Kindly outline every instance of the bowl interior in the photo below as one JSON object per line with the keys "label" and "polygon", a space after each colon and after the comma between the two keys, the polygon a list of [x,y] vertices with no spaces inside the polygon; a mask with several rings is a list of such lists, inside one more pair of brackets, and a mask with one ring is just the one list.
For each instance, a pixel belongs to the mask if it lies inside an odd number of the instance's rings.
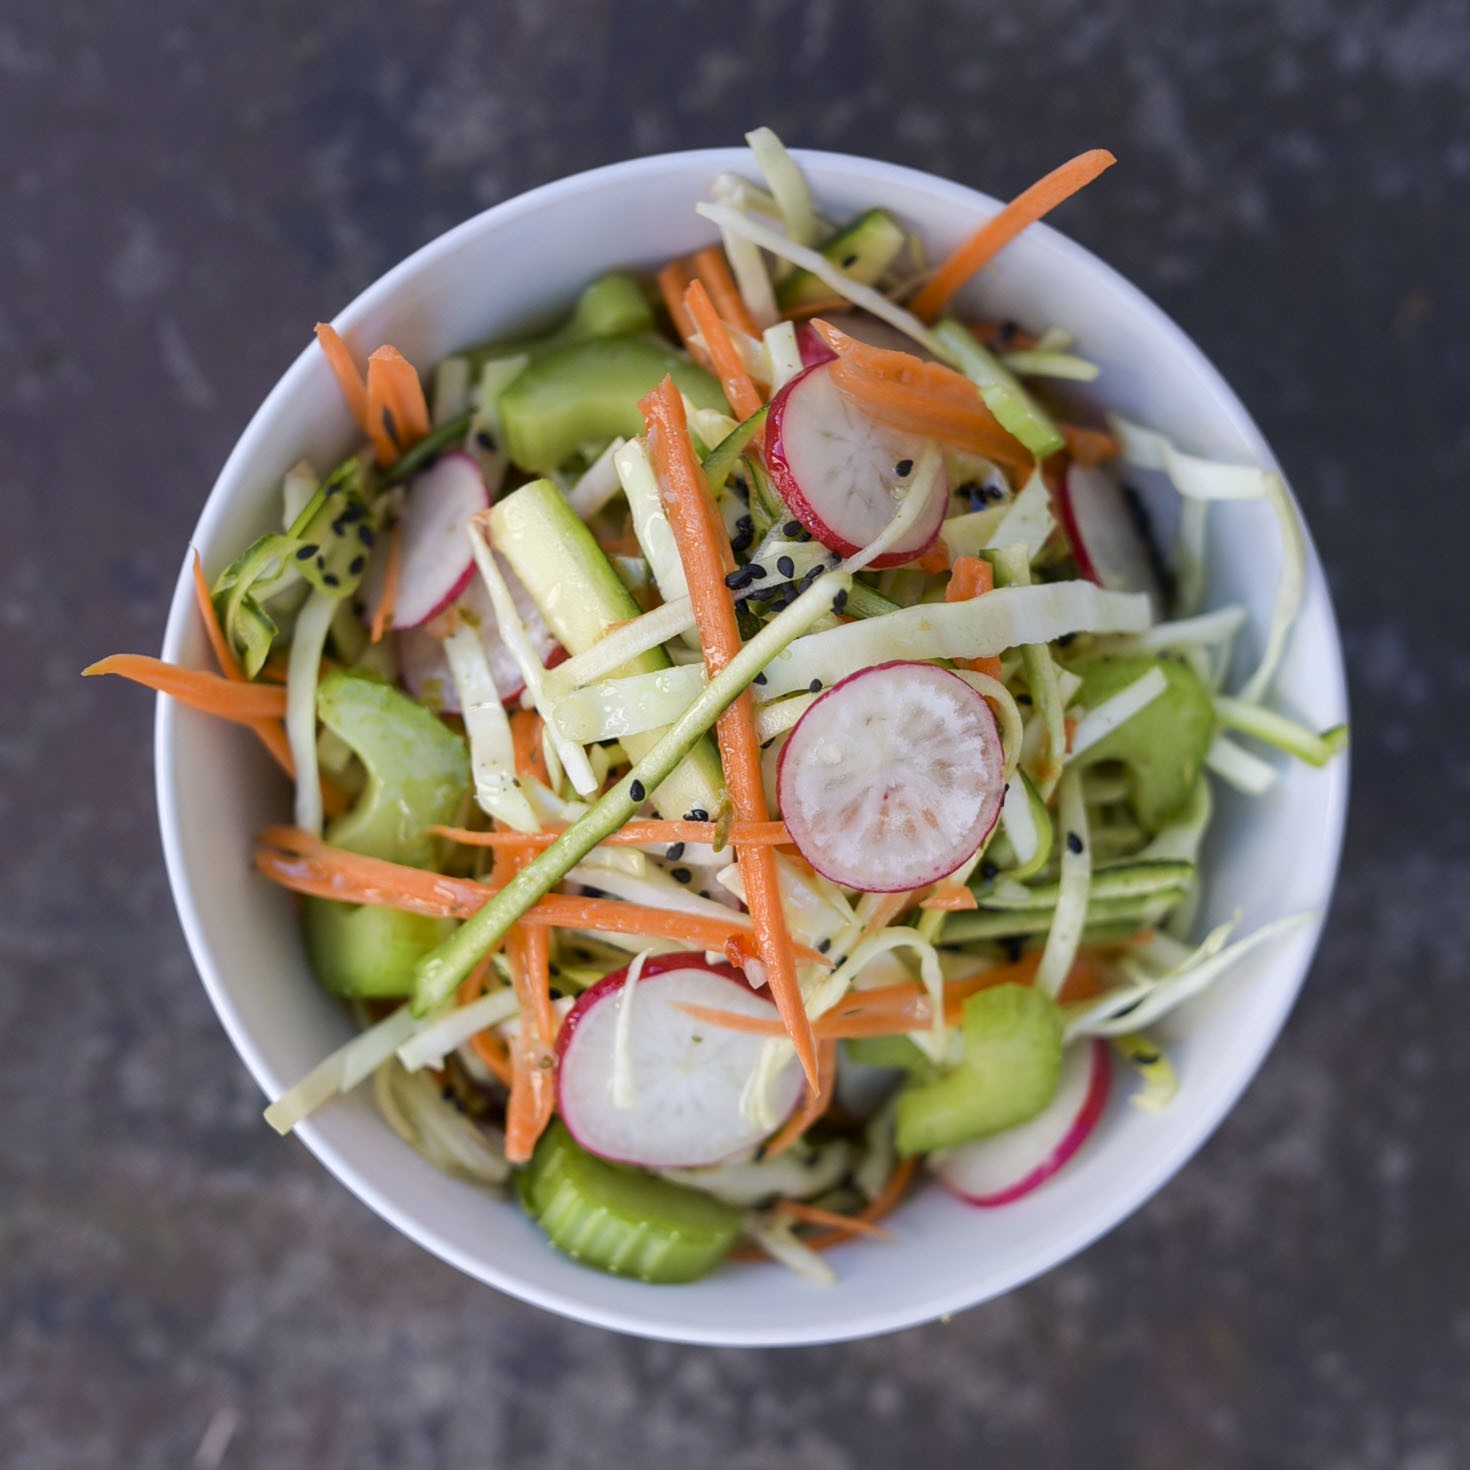
{"label": "bowl interior", "polygon": [[[897,1215],[901,1244],[856,1242],[832,1253],[841,1285],[817,1288],[772,1265],[735,1265],[696,1285],[663,1290],[592,1273],[555,1254],[519,1210],[436,1172],[380,1122],[365,1090],[328,1108],[300,1132],[323,1163],[388,1221],[474,1277],[570,1317],[650,1336],[709,1343],[793,1343],[857,1337],[921,1322],[994,1296],[1071,1255],[1144,1201],[1206,1137],[1250,1078],[1284,1019],[1317,941],[1317,924],[1257,953],[1165,1028],[1182,1090],[1163,1115],[1129,1107],[1123,1078],[1091,1143],[1044,1189],[1002,1210],[975,1211],[930,1188]],[[292,899],[250,871],[254,833],[289,814],[289,793],[247,733],[160,701],[156,748],[161,823],[170,878],[193,957],[229,1036],[265,1092],[275,1095],[349,1035],[348,1019],[317,987],[306,965]],[[337,318],[359,354],[389,339],[420,364],[552,314],[586,281],[612,264],[651,265],[712,238],[691,208],[719,169],[747,170],[742,150],[715,150],[638,160],[551,184],[472,219],[395,268]],[[1206,454],[1267,463],[1271,454],[1243,407],[1191,342],[1145,297],[1087,252],[1046,227],[1031,230],[972,285],[963,306],[1034,326],[1064,325],[1104,368],[1095,397]],[[1202,925],[1241,909],[1246,927],[1328,902],[1340,847],[1348,770],[1343,760],[1320,772],[1293,763],[1267,798],[1251,802],[1222,792],[1209,850]],[[304,351],[254,417],[215,485],[193,539],[211,573],[276,521],[282,473],[303,454],[324,468],[348,450],[355,433],[322,359]],[[950,247],[996,205],[985,196],[910,170],[838,155],[801,155],[822,209],[838,219],[878,203],[921,231],[935,253]],[[1253,619],[1243,658],[1258,650],[1273,594],[1278,545],[1269,511],[1258,505],[1218,507],[1210,550],[1210,605],[1239,600]],[[1305,606],[1277,685],[1279,704],[1320,728],[1346,717],[1339,641],[1315,550]],[[192,611],[187,562],[171,610],[164,656],[204,668],[208,654]],[[1145,487],[1167,511],[1168,493]]]}

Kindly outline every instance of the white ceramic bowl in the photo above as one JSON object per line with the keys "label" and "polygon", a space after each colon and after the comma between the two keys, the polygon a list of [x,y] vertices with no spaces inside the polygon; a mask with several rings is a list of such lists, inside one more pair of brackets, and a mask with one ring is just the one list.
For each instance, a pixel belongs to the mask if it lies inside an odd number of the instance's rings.
{"label": "white ceramic bowl", "polygon": [[[1071,1256],[1133,1211],[1188,1159],[1238,1097],[1276,1036],[1309,965],[1319,923],[1252,957],[1165,1028],[1182,1085],[1175,1103],[1159,1116],[1130,1107],[1124,1078],[1098,1131],[1067,1169],[1027,1199],[996,1211],[971,1210],[931,1186],[896,1213],[897,1243],[858,1241],[830,1253],[841,1283],[824,1289],[768,1264],[733,1264],[695,1285],[656,1288],[588,1271],[556,1253],[519,1210],[437,1172],[381,1123],[365,1090],[326,1109],[298,1132],[324,1165],[388,1222],[473,1277],[565,1316],[645,1336],[712,1344],[789,1344],[856,1338],[923,1322],[999,1295]],[[232,1041],[264,1092],[274,1096],[348,1036],[349,1020],[315,983],[305,960],[293,898],[251,873],[254,834],[290,812],[285,786],[246,733],[161,700],[155,734],[159,808],[168,872],[187,939],[209,995]],[[717,171],[749,169],[743,150],[711,150],[653,157],[596,170],[542,187],[483,213],[423,248],[363,293],[336,320],[359,353],[390,340],[418,364],[554,315],[586,281],[613,264],[651,265],[712,238],[692,209]],[[1207,454],[1266,463],[1272,455],[1245,409],[1192,342],[1150,301],[1098,259],[1045,226],[1012,244],[963,299],[973,311],[1068,327],[1103,368],[1097,398]],[[1346,761],[1317,772],[1293,763],[1265,800],[1223,799],[1207,853],[1204,923],[1243,909],[1246,926],[1328,902],[1338,861],[1347,789]],[[193,540],[212,570],[275,522],[282,473],[304,454],[321,468],[337,461],[357,437],[321,354],[308,346],[254,415],[207,501]],[[917,171],[839,154],[800,154],[820,205],[835,218],[880,204],[920,230],[937,256],[997,207],[993,199]],[[1339,639],[1315,550],[1304,610],[1277,684],[1279,704],[1321,728],[1346,718]],[[1269,512],[1254,504],[1218,508],[1210,567],[1210,603],[1237,599],[1251,610],[1256,648],[1270,609],[1277,542]],[[208,658],[184,563],[167,626],[164,657],[203,668]]]}

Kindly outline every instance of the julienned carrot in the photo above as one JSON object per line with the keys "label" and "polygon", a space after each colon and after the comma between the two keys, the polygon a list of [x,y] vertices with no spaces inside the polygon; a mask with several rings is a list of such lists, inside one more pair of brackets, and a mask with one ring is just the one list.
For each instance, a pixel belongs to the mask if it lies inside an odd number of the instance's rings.
{"label": "julienned carrot", "polygon": [[686,305],[706,346],[731,408],[737,419],[744,420],[761,409],[762,400],[727,329],[716,310],[702,281],[696,280],[685,291]]}
{"label": "julienned carrot", "polygon": [[1116,458],[1118,454],[1118,445],[1116,439],[1106,431],[1061,421],[1057,425],[1066,443],[1067,452],[1077,463],[1087,466],[1094,466]]}
{"label": "julienned carrot", "polygon": [[[550,994],[549,934],[545,928],[521,922],[512,926],[506,938],[506,951],[519,1008],[520,1021],[510,1052],[512,1079],[506,1117],[506,1157],[512,1163],[526,1163],[554,1111],[555,1096],[553,1054],[557,1021]],[[514,861],[510,877],[523,864]]]}
{"label": "julienned carrot", "polygon": [[803,1202],[789,1199],[780,1199],[773,1207],[775,1211],[803,1224],[821,1225],[850,1234],[862,1234],[878,1238],[893,1239],[893,1232],[860,1215],[846,1215]]}
{"label": "julienned carrot", "polygon": [[221,672],[227,679],[238,680],[243,677],[243,672],[230,647],[219,621],[203,570],[200,554],[196,549],[192,557],[192,573],[196,604],[210,645]]}
{"label": "julienned carrot", "polygon": [[693,258],[694,274],[704,285],[716,310],[724,321],[754,339],[760,339],[761,333],[738,290],[723,252],[719,247],[711,246],[697,252]]}
{"label": "julienned carrot", "polygon": [[318,322],[315,328],[315,334],[338,384],[351,415],[364,432],[368,432],[367,391],[362,374],[340,336],[330,324]]}
{"label": "julienned carrot", "polygon": [[285,717],[286,691],[278,686],[265,686],[230,679],[220,675],[183,668],[150,656],[118,653],[98,661],[83,670],[83,676],[114,674],[166,694],[191,707],[221,718],[248,725],[258,720]]}
{"label": "julienned carrot", "polygon": [[366,380],[367,408],[367,432],[375,447],[380,463],[390,463],[428,433],[430,422],[428,407],[417,372],[399,350],[389,344],[378,348],[369,356]]}
{"label": "julienned carrot", "polygon": [[[950,580],[946,589],[946,602],[954,602],[968,600],[994,590],[994,575],[992,565],[983,558],[964,554],[956,560],[951,568]],[[997,680],[1001,679],[1001,661],[997,655],[955,661],[968,670],[986,675]]]}
{"label": "julienned carrot", "polygon": [[785,1151],[824,1116],[831,1105],[835,1091],[837,1056],[837,1044],[835,1040],[825,1040],[818,1043],[819,1079],[817,1085],[807,1084],[803,1102],[766,1146],[763,1157],[773,1157]]}
{"label": "julienned carrot", "polygon": [[[486,1028],[471,1037],[469,1043],[474,1053],[486,1068],[509,1090],[512,1083],[512,1068],[505,1040],[495,1028]],[[457,998],[460,1006],[468,1005],[482,994],[493,962],[493,953],[489,953],[473,968],[460,985]]]}
{"label": "julienned carrot", "polygon": [[[515,710],[509,717],[513,746],[515,768],[519,774],[533,777],[545,783],[549,780],[542,738],[544,723],[542,718],[535,710]],[[530,835],[511,832],[503,835],[518,838]]]}
{"label": "julienned carrot", "polygon": [[709,362],[708,353],[695,341],[698,331],[685,299],[685,293],[691,281],[691,276],[686,260],[674,259],[661,269],[657,277],[657,283],[664,303],[678,336],[690,349],[692,354],[701,362]]}
{"label": "julienned carrot", "polygon": [[950,884],[940,883],[919,904],[920,909],[947,911],[964,911],[976,909],[978,904],[974,894],[966,886],[956,883]]}
{"label": "julienned carrot", "polygon": [[911,311],[927,322],[932,319],[959,288],[1027,227],[1096,178],[1116,161],[1113,153],[1098,148],[1077,155],[1023,191],[976,230],[936,270],[908,304]]}
{"label": "julienned carrot", "polygon": [[1034,334],[1018,326],[1013,320],[1000,321],[972,322],[965,323],[969,331],[982,345],[997,351],[1020,351],[1032,349],[1040,339]]}
{"label": "julienned carrot", "polygon": [[401,559],[401,528],[395,524],[389,533],[383,582],[377,604],[373,611],[370,628],[370,638],[373,643],[379,643],[391,625],[395,611]]}
{"label": "julienned carrot", "polygon": [[[605,839],[604,845],[657,845],[678,843],[713,844],[717,835],[716,823],[678,820],[641,820],[629,822]],[[467,846],[541,849],[550,845],[564,829],[551,827],[535,833],[508,831],[485,831],[448,826],[437,826],[431,829],[437,835]],[[728,839],[747,845],[782,846],[792,842],[784,821],[767,821],[758,823],[732,823]]]}
{"label": "julienned carrot", "polygon": [[[659,482],[689,590],[708,675],[714,678],[742,646],[733,605],[724,579],[734,562],[723,521],[718,517],[690,442],[682,399],[667,376],[641,403],[651,460]],[[798,982],[794,952],[785,917],[774,854],[769,847],[735,845],[758,952],[770,990],[810,1085],[820,1082],[816,1046]],[[736,821],[762,822],[768,815],[750,691],[745,690],[719,719],[716,732],[728,792]]]}
{"label": "julienned carrot", "polygon": [[[255,867],[278,884],[304,894],[443,917],[467,918],[485,904],[502,885],[449,876],[347,852],[295,828],[275,827],[262,832],[255,856]],[[537,926],[636,935],[675,941],[690,949],[722,951],[730,936],[749,932],[747,917],[731,910],[729,919],[649,907],[618,900],[547,894],[519,922]],[[794,953],[803,962],[830,969],[831,962],[814,949],[796,944]]]}
{"label": "julienned carrot", "polygon": [[917,1175],[918,1159],[911,1157],[898,1162],[879,1196],[853,1216],[844,1218],[842,1224],[822,1235],[808,1238],[803,1242],[811,1249],[820,1251],[841,1243],[887,1215],[899,1203]]}

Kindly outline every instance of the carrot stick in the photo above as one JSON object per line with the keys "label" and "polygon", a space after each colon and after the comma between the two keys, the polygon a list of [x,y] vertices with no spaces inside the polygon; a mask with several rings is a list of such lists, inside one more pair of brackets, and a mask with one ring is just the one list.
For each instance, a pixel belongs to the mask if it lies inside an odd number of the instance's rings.
{"label": "carrot stick", "polygon": [[379,643],[391,624],[395,612],[401,559],[401,529],[396,523],[390,531],[386,554],[387,559],[384,578],[378,602],[373,612],[370,628],[370,638],[373,643]]}
{"label": "carrot stick", "polygon": [[699,251],[693,258],[694,275],[705,287],[711,300],[722,319],[751,338],[759,340],[762,334],[749,312],[730,272],[723,250],[712,246]]}
{"label": "carrot stick", "polygon": [[833,1039],[819,1042],[818,1049],[819,1080],[817,1085],[807,1084],[803,1103],[767,1145],[764,1152],[765,1157],[773,1157],[783,1152],[824,1116],[831,1104],[835,1091],[837,1044]]}
{"label": "carrot stick", "polygon": [[82,671],[84,676],[115,674],[170,696],[191,707],[227,720],[248,725],[260,719],[283,718],[285,711],[285,690],[278,686],[265,686],[228,679],[220,675],[183,668],[149,656],[133,654],[116,654],[95,662]]}
{"label": "carrot stick", "polygon": [[[255,856],[256,869],[283,886],[303,894],[442,917],[467,918],[485,904],[503,884],[449,876],[348,852],[294,828],[277,826],[262,832]],[[750,932],[746,917],[732,910],[728,920],[618,901],[548,893],[519,922],[546,928],[568,928],[669,939],[690,949],[723,951],[729,937]],[[813,948],[795,944],[796,958],[829,969],[832,963]]]}
{"label": "carrot stick", "polygon": [[804,1243],[811,1249],[819,1251],[841,1243],[860,1231],[864,1225],[870,1225],[887,1215],[901,1201],[916,1177],[919,1160],[911,1157],[899,1161],[880,1195],[855,1215],[846,1219],[841,1226],[823,1235],[807,1239]]}
{"label": "carrot stick", "polygon": [[798,1201],[783,1198],[777,1201],[773,1207],[776,1211],[800,1223],[827,1226],[843,1232],[862,1234],[885,1239],[893,1239],[893,1232],[859,1215],[847,1215]]}
{"label": "carrot stick", "polygon": [[664,303],[677,333],[698,361],[705,363],[709,361],[708,353],[691,340],[698,336],[698,329],[685,301],[685,293],[692,279],[686,260],[677,259],[669,262],[658,274],[657,283]]}
{"label": "carrot stick", "polygon": [[1116,458],[1118,454],[1117,440],[1106,431],[1061,421],[1057,425],[1066,442],[1067,452],[1074,461],[1085,466],[1094,466]]}
{"label": "carrot stick", "polygon": [[380,463],[390,463],[428,433],[430,420],[427,404],[416,370],[397,348],[384,344],[369,356],[367,372],[367,432],[374,445]]}
{"label": "carrot stick", "polygon": [[[951,578],[946,590],[946,603],[968,600],[994,590],[994,575],[992,565],[983,558],[966,555],[957,559],[951,569]],[[997,680],[1001,679],[1001,661],[997,655],[955,661],[962,667]]]}
{"label": "carrot stick", "polygon": [[513,1085],[514,1075],[507,1044],[497,1031],[492,1028],[487,1028],[472,1036],[469,1043],[475,1055],[500,1082],[509,1089]]}
{"label": "carrot stick", "polygon": [[1010,321],[998,322],[974,322],[966,323],[968,330],[982,345],[997,351],[1016,351],[1029,350],[1035,346],[1039,338]]}
{"label": "carrot stick", "polygon": [[[742,646],[732,601],[723,579],[734,563],[723,523],[716,514],[688,436],[683,402],[669,377],[641,401],[650,452],[689,589],[708,675],[714,678]],[[783,908],[775,857],[770,848],[736,844],[755,940],[770,990],[810,1085],[818,1086],[819,1074],[815,1043],[796,974],[795,958]],[[716,729],[722,764],[735,819],[748,822],[766,821],[767,807],[750,692],[747,688],[719,719]]]}
{"label": "carrot stick", "polygon": [[978,904],[974,894],[962,884],[945,884],[941,883],[934,888],[929,895],[920,901],[919,908],[926,910],[955,911],[964,911],[977,909]]}
{"label": "carrot stick", "polygon": [[[713,844],[717,835],[716,823],[678,820],[640,820],[627,823],[607,838],[603,845],[656,845],[678,843]],[[430,829],[434,834],[464,845],[486,847],[524,847],[538,850],[550,845],[565,829],[548,827],[539,832],[485,831],[449,826],[436,826]],[[729,835],[730,840],[748,845],[781,846],[791,843],[791,837],[783,821],[768,821],[757,823],[732,823]]]}
{"label": "carrot stick", "polygon": [[243,672],[231,649],[220,624],[203,570],[200,555],[196,548],[193,553],[192,568],[195,599],[208,640],[221,673],[228,679],[237,680],[243,678]]}
{"label": "carrot stick", "polygon": [[[519,1005],[520,1023],[510,1051],[512,1078],[506,1118],[506,1156],[511,1163],[526,1163],[551,1117],[555,1099],[552,1049],[557,1022],[550,995],[549,935],[546,929],[520,922],[511,927],[506,942],[512,982]],[[529,858],[511,863],[508,878]]]}
{"label": "carrot stick", "polygon": [[331,325],[319,322],[315,327],[315,334],[338,384],[349,411],[353,418],[364,431],[368,432],[367,390],[361,373],[342,339]]}
{"label": "carrot stick", "polygon": [[685,291],[685,302],[709,353],[730,405],[737,419],[744,420],[761,409],[762,400],[725,326],[717,312],[702,281],[696,280]]}
{"label": "carrot stick", "polygon": [[1110,151],[1095,148],[1076,156],[1023,191],[983,224],[944,261],[909,302],[909,308],[924,321],[930,321],[964,284],[1002,249],[1031,224],[1096,178],[1117,160]]}
{"label": "carrot stick", "polygon": [[[548,773],[542,741],[543,719],[535,710],[517,710],[511,713],[509,720],[513,745],[515,768],[519,774],[532,776],[544,783],[548,781]],[[520,838],[530,835],[511,832],[503,835]],[[515,844],[524,847],[525,842]]]}

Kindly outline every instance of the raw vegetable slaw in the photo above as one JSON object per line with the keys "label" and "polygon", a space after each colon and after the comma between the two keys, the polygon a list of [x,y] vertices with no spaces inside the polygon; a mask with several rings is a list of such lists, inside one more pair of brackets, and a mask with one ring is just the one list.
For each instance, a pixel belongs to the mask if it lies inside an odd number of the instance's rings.
{"label": "raw vegetable slaw", "polygon": [[[1321,763],[1346,739],[1301,728],[1263,705],[1301,594],[1303,542],[1277,476],[1201,460],[1135,424],[1073,425],[1057,412],[1046,383],[1097,373],[1057,328],[1037,335],[945,315],[950,296],[1028,223],[1110,165],[1109,154],[1084,154],[1018,198],[933,272],[901,221],[874,209],[837,228],[821,218],[790,155],[766,129],[750,137],[764,186],[724,177],[703,207],[724,244],[664,265],[652,282],[619,271],[588,285],[565,324],[541,338],[469,349],[434,366],[430,390],[392,347],[358,359],[329,326],[317,333],[367,444],[322,481],[304,464],[286,476],[282,527],[196,587],[219,676],[122,655],[87,672],[119,672],[251,728],[296,784],[294,824],[262,832],[256,866],[301,895],[305,942],[320,981],[356,1008],[365,1029],[267,1110],[281,1132],[369,1076],[389,1124],[442,1168],[515,1192],[555,1245],[594,1266],[657,1281],[689,1280],[748,1248],[825,1279],[820,1247],[875,1230],[924,1163],[959,1196],[992,1207],[1034,1189],[1084,1141],[1107,1099],[1111,1040],[1144,1080],[1137,1101],[1161,1106],[1173,1086],[1168,1060],[1146,1029],[1292,920],[1234,941],[1229,925],[1187,946],[1213,777],[1259,793],[1276,772],[1242,737]],[[1263,498],[1278,512],[1286,564],[1261,662],[1233,697],[1223,691],[1243,610],[1191,606],[1210,501]],[[1123,467],[1167,474],[1186,505],[1173,572],[1135,518]]]}

